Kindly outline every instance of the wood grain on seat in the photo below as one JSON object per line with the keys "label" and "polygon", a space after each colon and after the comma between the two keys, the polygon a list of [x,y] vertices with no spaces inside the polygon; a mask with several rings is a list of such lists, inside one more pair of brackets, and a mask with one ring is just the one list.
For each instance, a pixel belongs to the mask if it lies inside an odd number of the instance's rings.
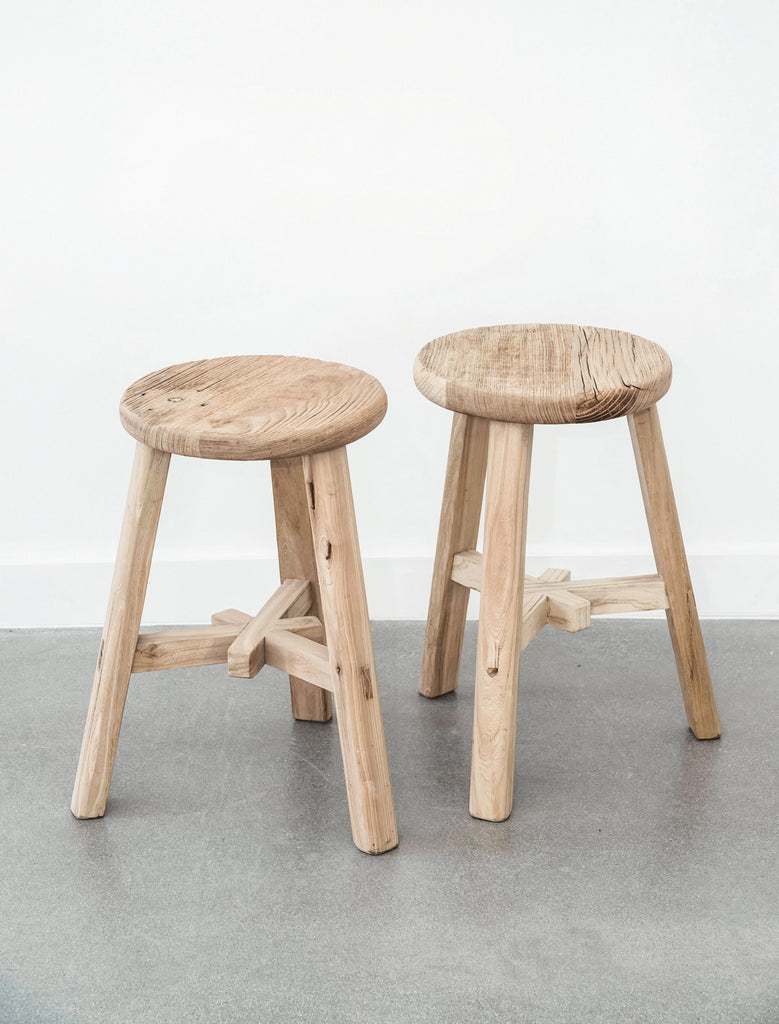
{"label": "wood grain on seat", "polygon": [[415,361],[414,376],[417,387],[431,401],[453,411],[490,420],[533,423],[567,423],[605,420],[640,412],[654,405],[669,389],[672,370],[669,355],[658,345],[641,337],[614,330],[559,324],[522,324],[475,328],[440,337],[422,348]]}
{"label": "wood grain on seat", "polygon": [[170,367],[145,376],[129,387],[120,402],[120,420],[127,431],[139,441],[159,451],[209,459],[258,460],[285,458],[335,449],[356,440],[374,429],[386,414],[386,392],[374,377],[351,366],[309,358],[272,355],[246,355],[195,361]]}

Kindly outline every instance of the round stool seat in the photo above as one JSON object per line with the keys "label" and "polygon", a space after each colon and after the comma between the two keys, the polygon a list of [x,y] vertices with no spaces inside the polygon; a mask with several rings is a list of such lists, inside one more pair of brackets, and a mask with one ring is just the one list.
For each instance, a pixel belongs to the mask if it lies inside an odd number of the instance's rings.
{"label": "round stool seat", "polygon": [[122,425],[137,440],[154,449],[175,454],[212,459],[239,460],[264,460],[290,457],[337,449],[367,434],[381,422],[388,406],[385,391],[374,377],[351,366],[309,358],[268,355],[247,355],[202,360],[175,365],[145,376],[126,389],[119,406]]}
{"label": "round stool seat", "polygon": [[642,338],[615,330],[556,324],[522,324],[475,328],[440,337],[422,348],[415,361],[414,376],[418,389],[433,402],[449,410],[491,420],[531,423],[564,423],[601,421],[639,412],[653,406],[669,389],[672,371],[670,357],[659,345]]}

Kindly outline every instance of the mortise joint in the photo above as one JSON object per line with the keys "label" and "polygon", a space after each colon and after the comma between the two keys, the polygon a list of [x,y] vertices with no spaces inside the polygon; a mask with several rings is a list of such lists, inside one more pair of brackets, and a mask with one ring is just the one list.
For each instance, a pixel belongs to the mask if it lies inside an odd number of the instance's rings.
{"label": "mortise joint", "polygon": [[493,677],[499,672],[500,652],[500,645],[492,638],[488,644],[488,654],[487,663],[485,667],[488,676]]}
{"label": "mortise joint", "polygon": [[368,700],[372,699],[373,695],[373,690],[370,669],[366,666],[361,666],[360,670],[360,674],[363,692],[364,697]]}

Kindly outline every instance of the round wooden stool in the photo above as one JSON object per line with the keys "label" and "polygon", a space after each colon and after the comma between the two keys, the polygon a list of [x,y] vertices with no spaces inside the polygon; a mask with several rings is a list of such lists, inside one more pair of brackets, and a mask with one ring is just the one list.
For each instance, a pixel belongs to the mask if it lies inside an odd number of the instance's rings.
{"label": "round wooden stool", "polygon": [[[419,691],[432,698],[456,689],[469,589],[481,590],[469,812],[480,819],[504,820],[512,810],[519,660],[521,651],[547,623],[574,632],[590,625],[590,615],[665,608],[689,726],[699,740],[718,737],[720,729],[656,408],[672,381],[669,355],[655,343],[622,332],[569,325],[531,324],[477,328],[438,338],[419,351],[414,370],[416,385],[428,399],[454,412]],[[525,576],[525,539],[533,424],[594,422],[623,416],[628,418],[658,575],[572,582],[568,570],[549,569],[538,578]],[[486,479],[484,554],[475,551]]]}
{"label": "round wooden stool", "polygon": [[[354,842],[363,851],[376,854],[393,848],[398,842],[368,614],[345,445],[370,432],[386,415],[386,394],[377,379],[352,367],[314,359],[279,356],[242,356],[198,361],[170,367],[140,379],[125,392],[120,404],[121,423],[138,442],[72,802],[72,812],[80,819],[104,815],[130,673],[227,662],[229,675],[253,678],[266,663],[289,673],[294,718],[324,722],[331,718],[331,692],[335,701]],[[254,617],[232,609],[212,615],[212,626],[138,635],[153,549],[171,454],[226,460],[270,460],[282,585]]]}

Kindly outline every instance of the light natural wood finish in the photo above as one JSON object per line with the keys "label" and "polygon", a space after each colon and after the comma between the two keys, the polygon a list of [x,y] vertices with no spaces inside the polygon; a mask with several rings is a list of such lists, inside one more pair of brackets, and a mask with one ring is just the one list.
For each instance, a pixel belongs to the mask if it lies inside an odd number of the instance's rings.
{"label": "light natural wood finish", "polygon": [[457,552],[453,557],[451,571],[452,580],[464,587],[481,592],[483,573],[482,554],[478,551],[470,549]]}
{"label": "light natural wood finish", "polygon": [[519,664],[522,636],[527,506],[533,425],[493,422],[490,426],[488,466],[485,503],[485,545],[477,653],[470,803],[470,813],[475,817],[499,821],[507,818],[512,810]]}
{"label": "light natural wood finish", "polygon": [[656,564],[665,584],[668,598],[667,617],[688,723],[695,736],[700,739],[717,738],[721,731],[702,635],[685,553],[657,410],[654,406],[641,414],[629,417],[629,424]]}
{"label": "light natural wood finish", "polygon": [[[546,598],[547,610],[547,623],[570,632],[580,631],[590,626],[590,602],[567,589],[547,592]],[[548,568],[536,579],[526,575],[526,598],[535,596],[533,591],[528,589],[534,584],[543,583],[567,583],[571,578],[571,571],[559,568]]]}
{"label": "light natural wood finish", "polygon": [[[663,579],[655,574],[643,576],[621,577],[586,580],[576,580],[565,583],[547,584],[546,591],[550,596],[561,590],[578,596],[589,601],[591,614],[600,615],[664,609],[668,607],[668,600]],[[535,592],[535,586],[529,586],[528,591]]]}
{"label": "light natural wood finish", "polygon": [[319,579],[322,615],[325,625],[354,842],[362,851],[376,854],[391,849],[398,841],[363,575],[346,450],[342,448],[303,458],[309,512]]}
{"label": "light natural wood finish", "polygon": [[232,677],[253,678],[260,670],[265,662],[264,639],[277,620],[285,615],[298,616],[307,612],[311,604],[311,588],[308,580],[286,579],[261,609],[244,627],[230,646],[227,653],[228,673]]}
{"label": "light natural wood finish", "polygon": [[[271,460],[271,470],[280,578],[307,578],[311,584],[311,613],[321,617],[319,589],[302,464],[301,458]],[[289,678],[292,712],[296,720],[327,722],[332,716],[332,699],[327,691],[293,675]],[[324,634],[316,639],[325,641]]]}
{"label": "light natural wood finish", "polygon": [[227,652],[242,627],[227,625],[213,625],[202,627],[146,633],[138,636],[132,667],[132,673],[227,663]]}
{"label": "light natural wood finish", "polygon": [[323,624],[318,617],[310,615],[283,617],[277,621],[271,631],[275,633],[278,629],[314,640],[319,644],[323,644],[324,630]]}
{"label": "light natural wood finish", "polygon": [[320,688],[325,692],[332,691],[335,685],[332,675],[327,647],[311,638],[322,635],[322,626],[317,620],[318,624],[308,637],[302,632],[296,632],[286,629],[274,628],[266,635],[264,645],[265,661],[269,665],[295,677],[306,680],[308,684]]}
{"label": "light natural wood finish", "polygon": [[[73,795],[72,812],[80,818],[104,814],[130,673],[227,662],[230,675],[251,679],[265,663],[289,674],[294,717],[325,722],[332,716],[331,690],[338,691],[338,721],[354,840],[361,850],[378,854],[397,845],[397,834],[345,446],[375,427],[386,413],[386,395],[374,377],[346,365],[277,356],[243,356],[181,364],[143,378],[124,392],[120,412],[124,427],[139,440],[105,627]],[[271,461],[282,585],[254,617],[231,607],[213,614],[211,626],[138,635],[154,541],[171,453],[203,458]],[[320,575],[327,586],[325,600],[320,599]],[[314,534],[322,547],[315,552]]]}
{"label": "light natural wood finish", "polygon": [[548,623],[569,632],[576,632],[588,628],[591,623],[591,604],[587,599],[580,596],[568,589],[552,590],[547,593]]}
{"label": "light natural wood finish", "polygon": [[77,818],[94,818],[104,814],[127,693],[170,459],[168,454],[137,444],[106,616],[77,771],[71,808]]}
{"label": "light natural wood finish", "polygon": [[247,355],[196,361],[169,367],[147,375],[130,386],[120,402],[121,423],[133,437],[154,448],[172,453],[209,459],[256,460],[291,457],[335,448],[360,438],[378,425],[386,413],[386,394],[376,378],[351,366],[314,359],[274,355]]}
{"label": "light natural wood finish", "polygon": [[[587,600],[591,607],[591,614],[611,614],[650,610],[660,610],[668,608],[668,599],[662,576],[654,575],[578,580],[544,583],[543,575],[536,580],[526,579],[525,592],[526,597],[567,592]],[[475,550],[457,553],[453,560],[452,574],[461,585],[477,590],[482,590],[482,555]]]}
{"label": "light natural wood finish", "polygon": [[571,571],[559,568],[548,568],[541,573],[537,580],[526,576],[528,582],[565,582],[571,580]]}
{"label": "light natural wood finish", "polygon": [[561,324],[521,324],[476,328],[441,337],[427,344],[417,355],[413,374],[418,388],[429,400],[452,411],[493,420],[534,423],[566,423],[605,420],[644,410],[658,402],[671,383],[671,362],[666,352],[655,343],[621,331]]}
{"label": "light natural wood finish", "polygon": [[[142,634],[138,637],[132,669],[133,673],[226,663],[228,659],[228,650],[247,622],[253,619],[249,615],[230,608],[229,613],[242,621],[233,624],[225,623],[207,626]],[[279,618],[273,625],[273,629],[280,628],[314,639],[321,639],[323,632],[322,622],[315,615],[290,618]]]}
{"label": "light natural wood finish", "polygon": [[250,621],[252,616],[237,609],[230,608],[213,614],[211,617],[211,624],[215,626],[220,625],[236,625],[239,627],[238,631]]}
{"label": "light natural wood finish", "polygon": [[469,591],[452,578],[452,560],[455,553],[471,547],[477,542],[485,479],[489,425],[487,421],[455,414],[453,420],[433,575],[419,686],[419,693],[431,698],[454,690],[457,685]]}
{"label": "light natural wood finish", "polygon": [[[224,663],[228,662],[228,649],[247,623],[254,621],[252,617],[235,609],[229,609],[212,617],[229,619],[233,622],[189,629],[163,631],[139,635],[132,672],[139,672]],[[262,639],[263,663],[288,673],[292,671],[309,685],[331,693],[334,687],[327,648],[321,641],[324,635],[323,625],[319,617],[308,615],[275,619]]]}
{"label": "light natural wood finish", "polygon": [[546,594],[528,594],[526,589],[523,599],[523,611],[521,627],[521,650],[524,650],[535,637],[548,623],[548,603]]}
{"label": "light natural wood finish", "polygon": [[[427,398],[455,413],[455,425],[489,421],[484,556],[474,550],[479,515],[457,536],[464,503],[457,487],[463,461],[461,437],[457,451],[453,434],[433,582],[421,692],[433,695],[455,687],[468,589],[481,590],[471,773],[471,814],[502,821],[512,809],[519,654],[547,624],[572,632],[588,628],[592,615],[666,609],[688,721],[697,738],[715,738],[721,732],[655,407],[671,382],[671,361],[663,349],[646,339],[616,331],[570,325],[528,324],[477,328],[436,339],[418,353],[414,370],[416,385]],[[657,575],[574,581],[567,569],[548,569],[538,577],[523,576],[528,473],[534,423],[576,423],[603,420],[628,416],[658,571]],[[451,642],[440,640],[450,625],[444,595],[456,593],[459,613]],[[448,657],[445,682],[436,659]]]}

